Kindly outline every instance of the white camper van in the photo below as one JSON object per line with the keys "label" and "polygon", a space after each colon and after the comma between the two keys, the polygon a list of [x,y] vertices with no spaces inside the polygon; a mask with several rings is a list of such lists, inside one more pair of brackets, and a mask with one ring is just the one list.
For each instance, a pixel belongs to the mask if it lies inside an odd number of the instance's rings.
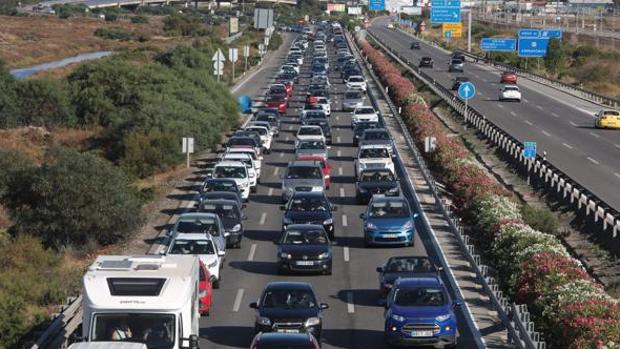
{"label": "white camper van", "polygon": [[83,339],[88,342],[98,342],[107,341],[144,343],[150,349],[197,349],[199,329],[199,259],[193,256],[149,256],[99,256],[88,269],[83,279]]}

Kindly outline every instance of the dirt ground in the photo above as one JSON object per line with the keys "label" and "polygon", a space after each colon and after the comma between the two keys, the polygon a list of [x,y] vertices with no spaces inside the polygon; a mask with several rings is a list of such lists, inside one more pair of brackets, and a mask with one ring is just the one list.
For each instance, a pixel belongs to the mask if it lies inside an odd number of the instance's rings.
{"label": "dirt ground", "polygon": [[[135,24],[126,19],[120,19],[115,22],[107,22],[96,18],[74,17],[63,19],[53,16],[34,16],[24,17],[0,16],[0,56],[6,63],[9,68],[20,68],[42,63],[53,61],[78,54],[104,50],[114,50],[144,46],[166,47],[179,42],[178,38],[163,37],[162,24],[162,17],[149,17],[149,23],[141,24]],[[147,42],[107,40],[94,36],[95,29],[109,27],[120,27],[137,34],[145,34],[151,38]]]}

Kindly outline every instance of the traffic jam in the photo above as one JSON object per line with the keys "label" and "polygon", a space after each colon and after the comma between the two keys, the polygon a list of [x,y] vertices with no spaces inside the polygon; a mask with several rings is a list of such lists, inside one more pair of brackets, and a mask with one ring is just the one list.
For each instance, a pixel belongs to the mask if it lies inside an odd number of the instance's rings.
{"label": "traffic jam", "polygon": [[[200,186],[198,203],[189,212],[180,214],[167,233],[160,255],[130,256],[99,256],[84,275],[84,312],[82,340],[88,342],[122,341],[136,343],[138,348],[199,348],[204,327],[222,315],[214,310],[221,294],[216,291],[235,279],[227,275],[233,268],[225,268],[230,253],[252,243],[251,256],[255,253],[256,226],[278,221],[278,237],[272,241],[277,252],[272,257],[274,279],[259,286],[262,290],[255,301],[243,304],[235,298],[235,309],[248,306],[256,317],[247,319],[247,326],[253,328],[252,338],[244,339],[250,349],[281,348],[317,349],[325,343],[326,313],[334,310],[320,294],[322,286],[340,278],[334,271],[341,258],[336,258],[335,248],[344,253],[347,262],[352,239],[343,235],[342,227],[353,226],[353,219],[358,220],[360,247],[382,257],[383,263],[361,273],[373,273],[378,293],[376,316],[381,318],[382,330],[381,340],[386,346],[456,348],[458,333],[455,312],[462,302],[451,296],[442,280],[443,270],[427,256],[411,252],[421,242],[416,231],[416,222],[420,217],[403,192],[404,182],[397,175],[395,146],[389,131],[383,127],[379,111],[372,106],[366,77],[339,23],[324,21],[307,27],[294,38],[283,63],[265,90],[264,98],[245,125],[231,134]],[[358,207],[355,217],[342,215],[345,198],[343,187],[334,188],[346,178],[352,178],[351,205]],[[261,200],[279,206],[280,216],[258,215]],[[353,156],[346,158],[333,145],[347,143],[353,150]],[[353,170],[345,176],[341,165],[334,165],[336,160],[347,163]],[[350,128],[351,139],[342,139],[340,130]],[[294,148],[284,151],[281,144],[291,144]],[[273,171],[275,161],[285,163]],[[273,173],[277,180],[265,179]]]}

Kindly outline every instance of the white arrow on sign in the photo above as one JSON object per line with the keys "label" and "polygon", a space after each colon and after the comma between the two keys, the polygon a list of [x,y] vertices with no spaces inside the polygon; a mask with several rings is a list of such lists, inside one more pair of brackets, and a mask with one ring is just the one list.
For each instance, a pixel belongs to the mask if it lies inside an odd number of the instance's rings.
{"label": "white arrow on sign", "polygon": [[220,61],[214,61],[213,64],[213,68],[216,70],[222,70],[224,67],[224,62]]}
{"label": "white arrow on sign", "polygon": [[214,55],[212,59],[212,61],[224,62],[225,61],[225,57],[221,50],[222,49],[218,49],[216,53]]}

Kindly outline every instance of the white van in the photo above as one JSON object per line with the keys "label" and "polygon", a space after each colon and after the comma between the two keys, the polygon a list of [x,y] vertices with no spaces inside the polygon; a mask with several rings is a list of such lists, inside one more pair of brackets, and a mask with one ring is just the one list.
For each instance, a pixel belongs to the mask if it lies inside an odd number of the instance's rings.
{"label": "white van", "polygon": [[212,174],[211,173],[212,178],[225,178],[234,180],[241,191],[241,196],[244,201],[248,201],[251,188],[250,187],[250,182],[249,173],[246,166],[243,162],[237,161],[232,161],[222,160],[215,165]]}
{"label": "white van", "polygon": [[149,255],[145,256],[99,256],[86,272],[83,279],[83,339],[89,342],[135,342],[145,344],[148,349],[175,349],[179,348],[198,349],[198,342],[200,314],[199,309],[199,259],[194,256],[166,256]]}

